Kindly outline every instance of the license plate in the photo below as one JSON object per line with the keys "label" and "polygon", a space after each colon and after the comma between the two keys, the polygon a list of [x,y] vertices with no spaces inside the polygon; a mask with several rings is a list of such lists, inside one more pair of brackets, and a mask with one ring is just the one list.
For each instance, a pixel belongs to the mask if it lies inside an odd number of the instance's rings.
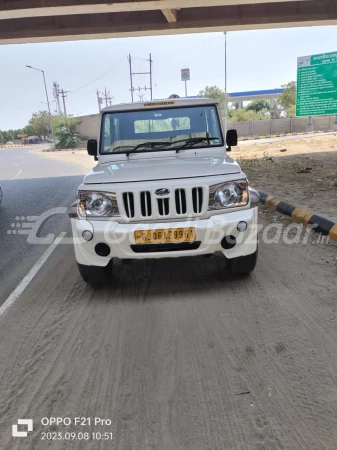
{"label": "license plate", "polygon": [[171,243],[194,242],[196,239],[196,235],[195,228],[191,227],[187,228],[182,228],[147,230],[141,230],[135,231],[134,235],[136,244],[146,244],[167,243]]}

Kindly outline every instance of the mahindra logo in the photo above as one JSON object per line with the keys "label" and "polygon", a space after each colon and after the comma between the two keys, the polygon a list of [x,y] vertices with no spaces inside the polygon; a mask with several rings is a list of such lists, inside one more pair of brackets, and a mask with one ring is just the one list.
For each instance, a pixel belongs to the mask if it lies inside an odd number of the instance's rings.
{"label": "mahindra logo", "polygon": [[159,196],[164,196],[169,194],[170,192],[170,190],[166,188],[160,188],[155,191],[155,194]]}

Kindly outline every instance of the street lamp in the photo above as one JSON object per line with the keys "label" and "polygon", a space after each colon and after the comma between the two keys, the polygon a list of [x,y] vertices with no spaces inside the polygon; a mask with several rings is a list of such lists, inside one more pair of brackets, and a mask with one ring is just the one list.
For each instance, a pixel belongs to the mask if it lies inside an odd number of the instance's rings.
{"label": "street lamp", "polygon": [[[225,40],[225,84],[225,99],[224,118],[224,124],[225,140],[226,140],[227,128],[227,116],[228,112],[227,103],[227,32],[224,32]],[[226,141],[225,142],[225,148],[226,146]]]}
{"label": "street lamp", "polygon": [[50,107],[49,99],[48,94],[46,82],[45,75],[44,71],[40,69],[35,68],[29,65],[26,65],[26,67],[40,72],[43,74],[43,78],[44,82],[46,97],[48,106],[50,123],[50,127],[52,135],[53,143],[53,148],[55,148],[54,131],[53,129],[52,118]]}

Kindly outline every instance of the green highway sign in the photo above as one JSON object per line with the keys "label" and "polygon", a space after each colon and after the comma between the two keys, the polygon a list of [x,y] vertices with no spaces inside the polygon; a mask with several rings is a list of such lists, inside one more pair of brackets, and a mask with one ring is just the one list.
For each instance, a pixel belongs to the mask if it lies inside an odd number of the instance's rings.
{"label": "green highway sign", "polygon": [[296,110],[296,116],[305,116],[324,115],[337,114],[337,52],[321,54],[311,56],[299,57],[297,63],[297,87]]}

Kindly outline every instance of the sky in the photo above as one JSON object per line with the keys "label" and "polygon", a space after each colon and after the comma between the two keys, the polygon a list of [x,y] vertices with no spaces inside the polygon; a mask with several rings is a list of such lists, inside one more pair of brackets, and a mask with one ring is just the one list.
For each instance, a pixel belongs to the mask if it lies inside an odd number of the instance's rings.
{"label": "sky", "polygon": [[[207,33],[201,34],[113,39],[51,43],[25,44],[0,46],[0,130],[15,129],[25,126],[34,112],[47,109],[42,73],[26,68],[27,64],[45,71],[50,101],[54,100],[52,92],[52,81],[57,81],[62,89],[69,92],[66,101],[67,113],[76,116],[98,113],[96,90],[102,91],[106,87],[113,99],[113,103],[131,102],[128,56],[130,52],[133,62],[133,72],[146,72],[149,68],[148,57],[151,52],[153,63],[153,98],[166,98],[173,93],[184,97],[184,84],[181,80],[181,69],[190,68],[191,79],[188,83],[188,95],[196,95],[207,86],[216,85],[223,89],[225,85],[225,49],[223,33]],[[314,54],[337,51],[337,27],[333,26],[231,32],[227,34],[228,92],[244,91],[277,88],[290,81],[296,80],[297,57]],[[134,87],[149,85],[148,76],[141,75],[134,78]],[[55,103],[51,103],[51,109],[55,110]],[[143,98],[149,100],[149,92]]]}

